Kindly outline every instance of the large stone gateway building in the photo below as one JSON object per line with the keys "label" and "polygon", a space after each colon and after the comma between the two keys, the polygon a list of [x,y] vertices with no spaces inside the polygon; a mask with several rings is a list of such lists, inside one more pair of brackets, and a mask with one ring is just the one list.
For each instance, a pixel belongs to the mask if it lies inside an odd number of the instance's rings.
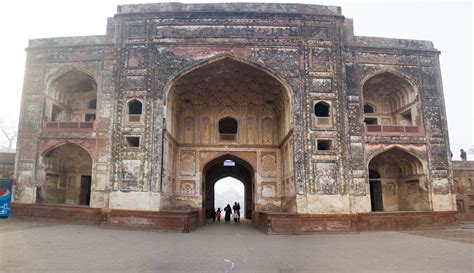
{"label": "large stone gateway building", "polygon": [[17,155],[15,193],[17,214],[60,215],[104,223],[167,228],[179,226],[188,231],[214,212],[214,183],[225,176],[235,177],[245,184],[245,215],[267,232],[301,232],[365,228],[388,228],[451,223],[456,207],[449,157],[448,136],[438,54],[431,42],[354,36],[351,19],[344,18],[339,7],[291,4],[193,4],[166,3],[119,6],[117,14],[108,20],[106,35],[31,40],[28,48]]}

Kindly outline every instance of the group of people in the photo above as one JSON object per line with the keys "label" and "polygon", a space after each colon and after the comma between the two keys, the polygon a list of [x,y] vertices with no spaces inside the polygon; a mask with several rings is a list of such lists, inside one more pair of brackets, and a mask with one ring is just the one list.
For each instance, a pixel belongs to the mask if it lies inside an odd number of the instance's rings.
{"label": "group of people", "polygon": [[[225,222],[230,222],[231,220],[231,215],[235,223],[240,222],[240,210],[241,208],[239,203],[238,202],[234,202],[234,204],[231,209],[229,203],[224,209],[225,213],[225,217],[224,218]],[[215,212],[213,220],[214,221],[218,220],[216,221],[220,222],[221,213],[222,213],[221,209],[219,207]]]}
{"label": "group of people", "polygon": [[[460,149],[460,157],[462,161],[467,161],[467,153],[464,149]],[[450,150],[450,156],[452,160],[453,154]]]}

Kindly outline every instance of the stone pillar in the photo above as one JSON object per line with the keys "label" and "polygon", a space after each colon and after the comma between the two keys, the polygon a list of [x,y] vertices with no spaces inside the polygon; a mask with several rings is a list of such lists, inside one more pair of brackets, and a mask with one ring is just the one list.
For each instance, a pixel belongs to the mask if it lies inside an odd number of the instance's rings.
{"label": "stone pillar", "polygon": [[449,148],[449,141],[443,92],[439,62],[439,54],[430,56],[420,56],[419,59],[422,87],[421,98],[425,129],[428,146],[428,157],[429,181],[431,181],[432,207],[433,211],[449,211],[456,210],[455,198],[451,191],[452,177],[452,172],[449,162],[450,153]]}
{"label": "stone pillar", "polygon": [[43,63],[39,62],[35,62],[35,52],[28,51],[24,80],[23,92],[18,130],[17,153],[15,168],[15,177],[13,201],[23,203],[35,203],[37,187],[36,170],[38,162],[36,154],[37,148],[38,136],[41,130],[43,118],[42,111],[42,103],[44,99],[43,94],[44,86],[45,68]]}

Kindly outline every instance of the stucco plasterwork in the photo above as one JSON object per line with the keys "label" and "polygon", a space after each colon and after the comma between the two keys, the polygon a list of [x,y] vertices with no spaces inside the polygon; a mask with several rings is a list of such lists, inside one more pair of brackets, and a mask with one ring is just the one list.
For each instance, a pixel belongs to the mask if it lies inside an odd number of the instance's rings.
{"label": "stucco plasterwork", "polygon": [[[108,19],[106,35],[31,40],[28,47],[15,169],[15,202],[27,203],[85,205],[96,208],[146,211],[197,210],[203,216],[213,211],[211,190],[217,179],[232,175],[243,182],[250,216],[260,213],[353,214],[375,211],[451,211],[456,209],[441,77],[437,51],[429,41],[422,41],[354,36],[352,19],[344,18],[339,7],[292,4],[196,4],[162,3],[120,6],[116,15]],[[224,160],[235,161],[235,166],[224,168]]]}

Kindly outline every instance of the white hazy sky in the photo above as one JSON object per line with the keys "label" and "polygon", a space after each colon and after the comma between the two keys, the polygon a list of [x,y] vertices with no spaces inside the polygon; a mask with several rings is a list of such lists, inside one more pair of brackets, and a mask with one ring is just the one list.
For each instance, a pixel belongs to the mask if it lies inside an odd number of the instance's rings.
{"label": "white hazy sky", "polygon": [[[451,148],[455,159],[459,159],[459,149],[473,147],[473,119],[473,103],[472,38],[472,3],[468,1],[461,2],[449,1],[432,3],[427,1],[400,1],[396,2],[374,1],[333,1],[329,0],[315,1],[281,1],[275,0],[270,2],[303,3],[341,6],[343,15],[348,18],[354,18],[355,35],[426,40],[433,41],[436,48],[441,51],[441,67],[448,118]],[[135,3],[160,2],[149,0],[114,0],[100,1],[96,0],[62,1],[53,0],[31,1],[2,1],[2,13],[0,20],[2,35],[0,46],[3,64],[0,68],[1,82],[0,115],[9,117],[12,123],[17,123],[19,113],[25,60],[25,50],[29,39],[50,37],[96,35],[105,34],[107,17],[111,17],[115,14],[117,5]],[[209,1],[180,1],[186,3],[213,2]],[[262,0],[252,1],[227,1],[228,2],[267,2]]]}
{"label": "white hazy sky", "polygon": [[[232,192],[237,192],[244,196],[244,186],[242,182],[234,178],[230,177],[225,177],[216,182],[214,187],[215,193]],[[239,200],[233,200],[242,204],[244,204],[244,202]],[[231,204],[233,203],[231,200],[227,203]],[[216,203],[219,200],[215,200]]]}

